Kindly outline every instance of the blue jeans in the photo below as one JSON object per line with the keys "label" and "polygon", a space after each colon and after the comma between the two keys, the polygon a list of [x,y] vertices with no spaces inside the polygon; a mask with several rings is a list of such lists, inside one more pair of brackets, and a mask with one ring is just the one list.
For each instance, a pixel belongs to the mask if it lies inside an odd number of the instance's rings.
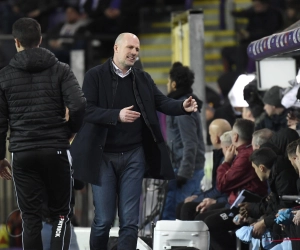
{"label": "blue jeans", "polygon": [[[194,174],[192,178],[187,181],[187,183],[180,188],[177,187],[176,180],[169,180],[168,184],[165,202],[162,215],[162,220],[175,220],[176,218],[176,208],[178,204],[184,201],[184,199],[196,193],[199,194],[200,192],[200,183],[204,175],[204,170],[203,169],[194,171]],[[174,169],[175,174],[177,174],[178,170],[179,169]]]}
{"label": "blue jeans", "polygon": [[135,250],[137,242],[138,232],[139,204],[142,187],[142,182],[145,169],[145,161],[143,148],[140,147],[130,151],[122,153],[103,153],[102,161],[100,165],[101,186],[92,185],[93,197],[95,209],[95,216],[91,227],[90,244],[90,250],[107,250],[107,245],[109,237],[109,233],[110,229],[113,224],[116,212],[116,205],[118,205],[118,213],[120,222],[120,226],[118,244],[118,250]]}

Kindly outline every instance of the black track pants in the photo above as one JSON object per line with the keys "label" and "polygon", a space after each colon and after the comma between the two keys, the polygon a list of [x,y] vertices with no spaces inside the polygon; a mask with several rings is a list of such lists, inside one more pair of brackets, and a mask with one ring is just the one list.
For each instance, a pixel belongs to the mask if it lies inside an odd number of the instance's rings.
{"label": "black track pants", "polygon": [[48,206],[53,224],[51,243],[51,250],[68,250],[70,241],[70,211],[71,213],[70,203],[73,181],[72,182],[71,157],[68,150],[64,150],[48,148],[43,148],[30,151],[17,152],[13,153],[13,178],[15,186],[17,200],[19,208],[22,214],[23,228],[23,250],[43,250],[41,235],[42,223],[42,208],[45,192],[48,197]]}

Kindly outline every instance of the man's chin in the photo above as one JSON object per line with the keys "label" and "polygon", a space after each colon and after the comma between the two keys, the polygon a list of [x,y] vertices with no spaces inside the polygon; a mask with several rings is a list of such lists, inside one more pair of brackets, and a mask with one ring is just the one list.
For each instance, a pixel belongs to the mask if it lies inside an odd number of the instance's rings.
{"label": "man's chin", "polygon": [[126,63],[126,66],[130,68],[131,67],[134,65],[134,62],[129,62],[131,63]]}

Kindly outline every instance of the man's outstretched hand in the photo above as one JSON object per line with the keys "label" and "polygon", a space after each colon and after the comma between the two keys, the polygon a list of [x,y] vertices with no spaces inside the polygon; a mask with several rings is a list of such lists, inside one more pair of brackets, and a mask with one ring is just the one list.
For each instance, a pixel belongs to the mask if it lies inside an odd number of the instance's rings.
{"label": "man's outstretched hand", "polygon": [[8,163],[7,159],[2,159],[4,160],[0,160],[0,177],[6,180],[11,180],[12,178],[11,170],[11,166],[9,162]]}
{"label": "man's outstretched hand", "polygon": [[135,121],[136,119],[140,117],[140,113],[135,111],[132,111],[132,110],[134,106],[132,105],[133,106],[126,107],[121,110],[119,114],[119,121],[125,123],[131,123]]}
{"label": "man's outstretched hand", "polygon": [[195,99],[191,98],[193,97],[191,96],[183,102],[183,108],[184,108],[186,112],[197,112],[198,109],[198,105]]}

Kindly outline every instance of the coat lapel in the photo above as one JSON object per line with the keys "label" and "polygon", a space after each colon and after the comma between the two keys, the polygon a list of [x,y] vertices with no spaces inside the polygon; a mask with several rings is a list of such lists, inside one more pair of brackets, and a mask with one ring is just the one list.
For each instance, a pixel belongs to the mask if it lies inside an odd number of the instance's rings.
{"label": "coat lapel", "polygon": [[[105,62],[106,66],[101,70],[107,71],[102,75],[106,75],[109,77],[104,77],[102,78],[103,84],[105,91],[107,104],[107,108],[111,108],[113,104],[113,89],[115,85],[116,87],[117,75],[112,72],[111,63],[111,59],[109,59]],[[102,95],[100,92],[99,94],[100,98]]]}

